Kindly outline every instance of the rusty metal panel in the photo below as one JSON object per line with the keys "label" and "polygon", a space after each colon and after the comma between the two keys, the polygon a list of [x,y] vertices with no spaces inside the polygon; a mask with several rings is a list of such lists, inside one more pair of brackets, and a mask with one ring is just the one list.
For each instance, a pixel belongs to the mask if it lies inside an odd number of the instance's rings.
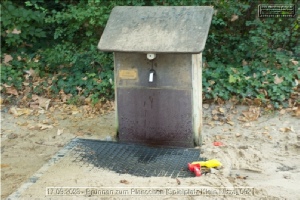
{"label": "rusty metal panel", "polygon": [[203,51],[206,41],[213,14],[213,8],[210,6],[117,6],[112,11],[97,48],[104,51],[121,52],[141,52],[148,53],[152,52],[175,53],[199,53]]}
{"label": "rusty metal panel", "polygon": [[180,146],[185,147],[194,147],[193,138],[192,115],[192,90],[163,89],[143,88],[117,88],[117,97],[118,101],[117,105],[119,126],[119,140],[125,142],[131,142],[142,143],[152,145]]}

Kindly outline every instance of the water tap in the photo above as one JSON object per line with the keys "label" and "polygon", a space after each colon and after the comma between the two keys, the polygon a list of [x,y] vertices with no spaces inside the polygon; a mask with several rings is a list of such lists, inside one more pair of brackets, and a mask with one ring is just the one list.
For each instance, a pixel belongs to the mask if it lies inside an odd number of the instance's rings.
{"label": "water tap", "polygon": [[151,69],[149,73],[149,82],[153,82],[155,71],[154,69]]}

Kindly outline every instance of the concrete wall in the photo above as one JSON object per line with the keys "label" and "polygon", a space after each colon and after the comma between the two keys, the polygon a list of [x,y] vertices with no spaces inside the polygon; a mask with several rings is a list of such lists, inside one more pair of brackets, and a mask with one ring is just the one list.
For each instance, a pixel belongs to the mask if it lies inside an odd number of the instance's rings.
{"label": "concrete wall", "polygon": [[[117,106],[117,121],[120,141],[144,143],[152,145],[182,146],[187,147],[193,147],[195,143],[200,145],[201,137],[201,109],[202,105],[201,96],[202,91],[201,84],[201,54],[191,55],[193,54],[157,54],[153,62],[147,59],[146,54],[140,53],[123,53],[117,52],[115,55],[115,78]],[[154,81],[149,84],[149,73],[152,66],[155,71]]]}

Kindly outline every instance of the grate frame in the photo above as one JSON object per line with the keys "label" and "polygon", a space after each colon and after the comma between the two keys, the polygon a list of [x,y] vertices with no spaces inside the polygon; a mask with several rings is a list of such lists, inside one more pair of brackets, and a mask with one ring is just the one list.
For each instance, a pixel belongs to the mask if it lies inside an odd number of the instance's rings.
{"label": "grate frame", "polygon": [[181,178],[196,177],[193,173],[188,170],[187,163],[195,161],[201,161],[206,160],[200,157],[200,150],[193,148],[169,147],[156,147],[143,145],[139,144],[120,142],[106,141],[86,139],[78,139],[73,150],[74,162],[79,163],[81,167],[87,167],[91,170],[101,168],[110,170],[120,174],[128,174],[136,176],[149,177],[162,177]]}

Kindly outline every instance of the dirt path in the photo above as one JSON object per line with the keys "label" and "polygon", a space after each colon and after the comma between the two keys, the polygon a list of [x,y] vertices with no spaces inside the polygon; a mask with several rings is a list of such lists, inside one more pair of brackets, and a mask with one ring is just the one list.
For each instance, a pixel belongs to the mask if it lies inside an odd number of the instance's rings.
{"label": "dirt path", "polygon": [[[242,106],[234,107],[226,105],[220,107],[213,105],[204,105],[204,143],[201,148],[203,156],[209,159],[216,158],[222,162],[223,168],[209,175],[195,178],[180,179],[181,186],[194,187],[204,186],[223,187],[254,187],[258,198],[278,198],[295,199],[300,198],[299,192],[300,178],[300,119],[289,114],[281,114],[277,112],[264,113],[258,108],[251,108]],[[17,189],[50,159],[65,144],[73,138],[78,137],[104,140],[109,139],[114,140],[114,112],[93,118],[89,118],[81,112],[66,112],[58,109],[50,111],[36,111],[28,115],[16,116],[8,113],[9,108],[3,108],[1,115],[1,183],[1,198],[5,198]],[[50,169],[48,174],[42,177],[40,181],[52,185],[90,186],[120,187],[125,185],[119,182],[123,178],[129,181],[128,187],[142,186],[149,187],[177,186],[176,181],[170,178],[143,178],[126,175],[120,175],[104,170],[100,170],[88,179],[86,172],[74,170],[78,172],[76,177],[67,178],[62,174],[69,173],[63,170],[63,162]],[[24,193],[23,199],[45,198],[44,190],[39,191],[38,183]],[[219,147],[212,145],[214,141],[220,141],[225,145]],[[197,199],[197,197],[189,196],[186,199]],[[229,196],[225,199],[234,199]]]}
{"label": "dirt path", "polygon": [[[105,140],[109,135],[113,140],[114,130],[114,114],[113,112],[106,115],[93,118],[86,118],[80,113],[74,115],[65,113],[57,110],[49,116],[47,113],[43,114],[15,117],[14,115],[4,112],[1,113],[1,180],[1,198],[5,198],[20,186],[22,182],[28,179],[62,147],[73,138],[78,137]],[[45,130],[41,130],[43,125],[44,125]]]}

